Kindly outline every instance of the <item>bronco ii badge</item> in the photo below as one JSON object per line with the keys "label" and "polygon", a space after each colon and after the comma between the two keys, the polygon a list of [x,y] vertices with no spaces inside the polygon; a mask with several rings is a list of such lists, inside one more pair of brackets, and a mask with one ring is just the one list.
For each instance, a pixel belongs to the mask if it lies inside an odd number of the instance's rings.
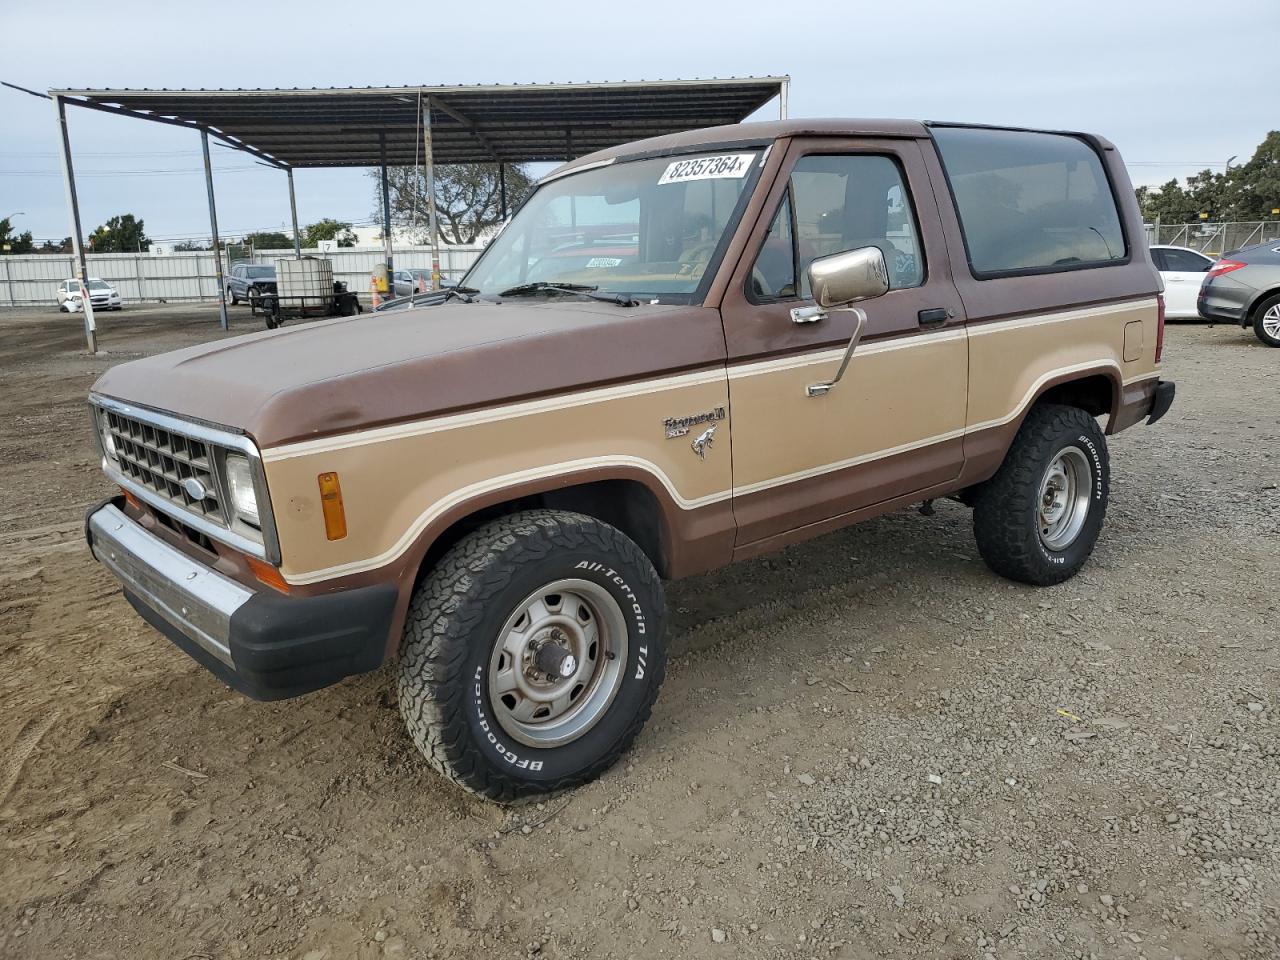
{"label": "bronco ii badge", "polygon": [[713,423],[725,419],[726,413],[724,406],[719,406],[710,411],[686,417],[676,418],[668,418],[664,420],[665,435],[667,439],[677,438],[687,435],[695,425],[706,423]]}

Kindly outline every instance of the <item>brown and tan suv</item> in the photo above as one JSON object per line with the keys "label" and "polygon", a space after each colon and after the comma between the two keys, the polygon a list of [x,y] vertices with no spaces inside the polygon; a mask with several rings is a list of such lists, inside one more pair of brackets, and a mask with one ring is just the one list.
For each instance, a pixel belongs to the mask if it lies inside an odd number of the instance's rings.
{"label": "brown and tan suv", "polygon": [[445,775],[498,800],[573,785],[600,774],[626,749],[648,716],[664,673],[662,580],[708,571],[916,502],[951,496],[973,507],[977,547],[995,572],[1029,584],[1054,584],[1074,575],[1094,549],[1108,501],[1107,434],[1165,414],[1174,386],[1159,379],[1163,307],[1131,188],[1116,149],[1096,136],[903,121],[798,121],[713,128],[641,142],[574,160],[545,179],[462,282],[427,306],[258,333],[113,367],[90,397],[105,470],[122,494],[91,511],[87,532],[95,556],[118,576],[138,613],[230,685],[260,700],[295,696],[395,660],[402,711],[416,745]]}

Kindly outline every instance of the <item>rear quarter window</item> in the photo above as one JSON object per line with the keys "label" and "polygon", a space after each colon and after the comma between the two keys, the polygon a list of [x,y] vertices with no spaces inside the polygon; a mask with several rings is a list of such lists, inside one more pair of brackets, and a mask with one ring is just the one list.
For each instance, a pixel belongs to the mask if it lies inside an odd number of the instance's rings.
{"label": "rear quarter window", "polygon": [[955,202],[971,270],[978,279],[1064,271],[1127,262],[1128,253],[1116,201],[1098,153],[1083,139],[1068,135],[958,127],[933,127],[932,131]]}

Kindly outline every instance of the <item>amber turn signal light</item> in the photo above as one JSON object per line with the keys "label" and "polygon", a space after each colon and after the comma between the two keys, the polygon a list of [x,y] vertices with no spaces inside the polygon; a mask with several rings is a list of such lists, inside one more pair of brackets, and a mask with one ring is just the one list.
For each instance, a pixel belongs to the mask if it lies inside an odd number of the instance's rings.
{"label": "amber turn signal light", "polygon": [[271,565],[255,558],[246,556],[247,565],[259,581],[283,593],[288,593],[288,586],[279,570]]}
{"label": "amber turn signal light", "polygon": [[347,533],[347,528],[341,490],[336,471],[318,474],[318,481],[327,537],[331,541],[343,539]]}

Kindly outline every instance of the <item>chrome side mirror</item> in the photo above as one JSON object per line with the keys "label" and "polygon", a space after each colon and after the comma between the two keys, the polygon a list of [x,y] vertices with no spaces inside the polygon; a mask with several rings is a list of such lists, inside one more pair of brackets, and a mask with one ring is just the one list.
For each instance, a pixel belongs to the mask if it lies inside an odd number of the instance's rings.
{"label": "chrome side mirror", "polygon": [[809,285],[817,305],[825,308],[840,307],[860,301],[880,297],[889,290],[889,276],[883,252],[877,246],[867,246],[815,259],[808,268]]}
{"label": "chrome side mirror", "polygon": [[827,309],[843,309],[855,314],[855,327],[834,379],[808,385],[805,394],[810,397],[824,396],[842,379],[862,336],[867,319],[864,311],[849,304],[882,296],[890,289],[887,267],[882,250],[875,246],[867,246],[815,259],[807,269],[809,284],[817,307],[793,309],[792,318],[795,323],[815,322],[825,318]]}

